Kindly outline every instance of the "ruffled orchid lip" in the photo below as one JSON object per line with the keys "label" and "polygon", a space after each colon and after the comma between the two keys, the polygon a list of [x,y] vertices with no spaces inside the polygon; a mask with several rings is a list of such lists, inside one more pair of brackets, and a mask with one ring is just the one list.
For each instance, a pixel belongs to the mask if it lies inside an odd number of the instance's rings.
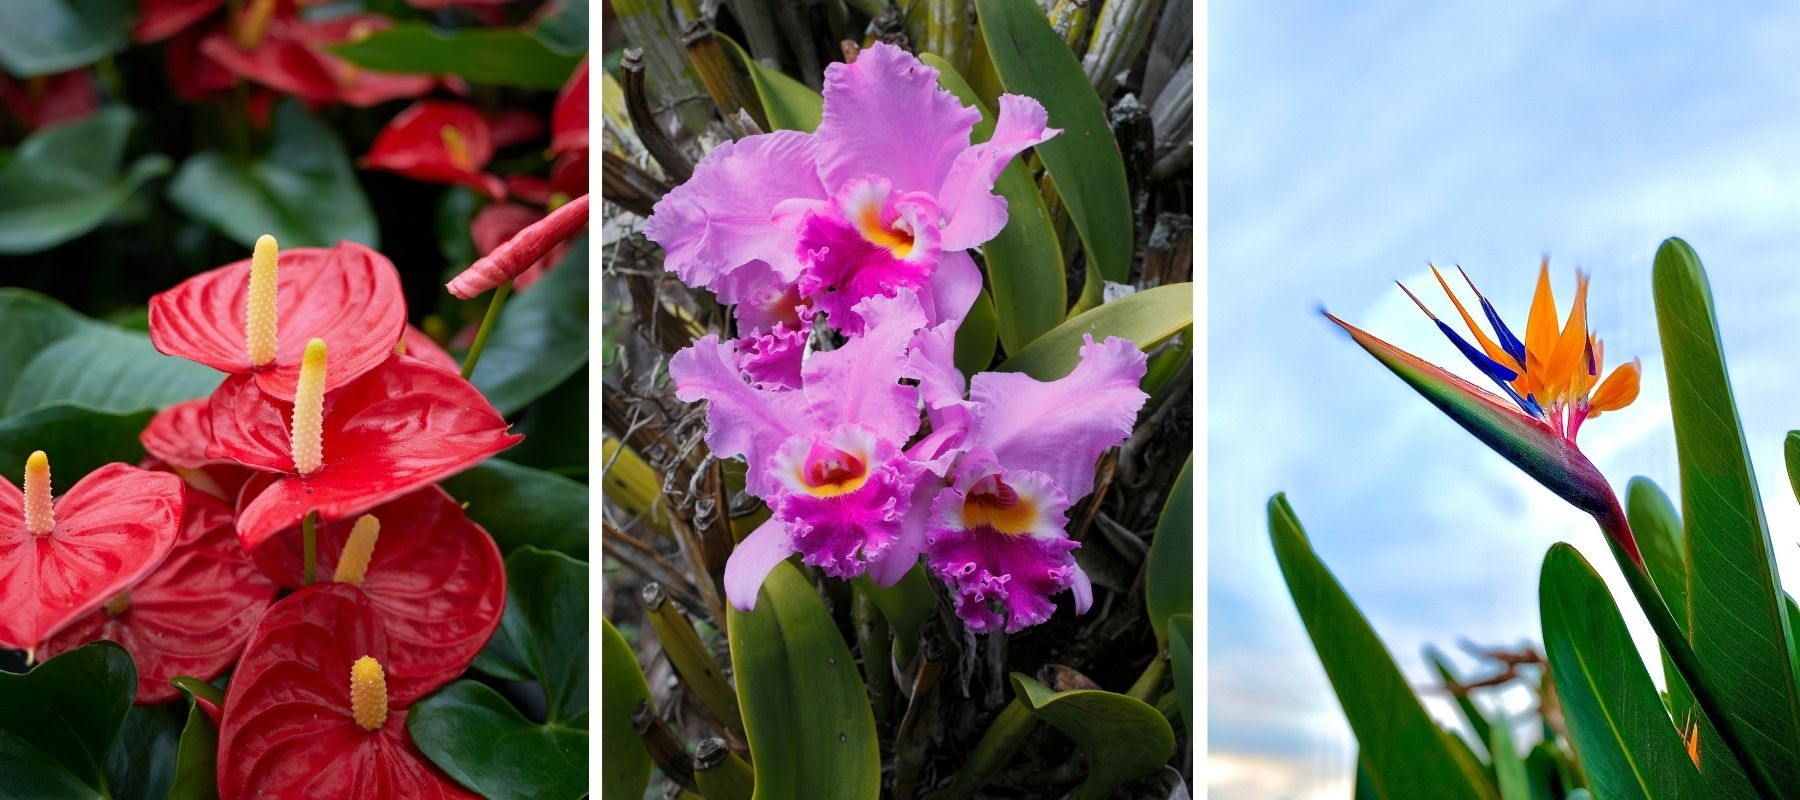
{"label": "ruffled orchid lip", "polygon": [[936,204],[928,194],[896,192],[888,180],[873,176],[846,185],[827,205],[806,214],[799,228],[798,255],[805,268],[798,281],[799,293],[827,315],[829,323],[851,334],[861,333],[863,322],[853,306],[871,296],[891,296],[900,290],[923,291],[942,255]]}
{"label": "ruffled orchid lip", "polygon": [[1010,633],[1044,622],[1055,611],[1050,596],[1073,589],[1077,614],[1086,612],[1092,597],[1071,553],[1081,545],[1069,539],[1064,530],[1068,497],[1042,472],[993,472],[976,479],[965,491],[946,487],[934,501],[929,522],[928,560],[935,572],[955,590],[957,613],[974,633],[983,633],[1003,627]]}

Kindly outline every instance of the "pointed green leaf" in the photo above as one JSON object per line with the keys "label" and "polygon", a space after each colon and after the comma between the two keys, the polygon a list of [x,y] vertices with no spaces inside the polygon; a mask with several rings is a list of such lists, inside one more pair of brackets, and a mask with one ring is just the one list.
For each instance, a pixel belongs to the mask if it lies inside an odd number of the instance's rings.
{"label": "pointed green leaf", "polygon": [[1192,324],[1193,302],[1192,283],[1177,283],[1136,292],[1078,315],[1037,338],[997,367],[1003,371],[1024,372],[1041,380],[1053,380],[1067,375],[1079,361],[1083,337],[1090,334],[1099,342],[1110,336],[1120,336],[1134,341],[1141,350],[1148,350]]}
{"label": "pointed green leaf", "polygon": [[557,387],[586,364],[589,356],[588,328],[589,302],[588,237],[584,233],[573,239],[563,259],[531,289],[507,300],[471,379],[501,414],[510,416]]}
{"label": "pointed green leaf", "polygon": [[533,723],[494,689],[473,680],[457,680],[412,705],[406,727],[421,752],[453,779],[492,800],[573,800],[585,796],[588,782],[587,755],[589,735],[585,727]]}
{"label": "pointed green leaf", "polygon": [[526,30],[503,27],[472,27],[447,32],[423,23],[403,22],[379,32],[332,47],[334,54],[359,67],[379,72],[459,76],[473,83],[514,88],[554,91],[562,87],[578,65],[583,54],[561,52]]}
{"label": "pointed green leaf", "polygon": [[1597,573],[1572,547],[1561,542],[1549,550],[1540,577],[1540,605],[1546,653],[1576,752],[1580,752],[1590,785],[1610,798],[1706,797],[1698,772],[1688,757],[1673,721],[1667,714],[1610,593]]}
{"label": "pointed green leaf", "polygon": [[562,552],[577,559],[586,558],[588,543],[588,486],[560,475],[514,464],[495,457],[440,483],[442,487],[465,506],[468,516],[491,534],[504,555],[525,546]]}
{"label": "pointed green leaf", "polygon": [[1020,672],[1010,674],[1015,695],[1037,716],[1060,730],[1079,746],[1088,757],[1087,778],[1070,796],[1071,800],[1101,800],[1122,783],[1158,771],[1174,753],[1175,739],[1167,720],[1151,706],[1126,695],[1097,690],[1054,691]]}
{"label": "pointed green leaf", "polygon": [[223,378],[219,373],[201,364],[157,353],[146,334],[103,325],[91,325],[44,348],[17,374],[16,388],[6,404],[7,414],[18,414],[60,403],[75,403],[102,411],[127,412],[165,407],[180,401],[208,396]]}
{"label": "pointed green leaf", "polygon": [[1196,720],[1193,715],[1193,653],[1191,643],[1194,638],[1192,614],[1175,614],[1168,617],[1169,653],[1171,665],[1171,675],[1176,687],[1184,725],[1191,734],[1194,730]]}
{"label": "pointed green leaf", "polygon": [[1509,723],[1502,719],[1499,724],[1492,725],[1489,730],[1489,737],[1485,742],[1491,756],[1498,787],[1502,800],[1531,800],[1531,794],[1526,764],[1516,750]]}
{"label": "pointed green leaf", "polygon": [[129,43],[128,34],[138,6],[130,0],[8,0],[0,5],[0,68],[14,76],[26,78],[63,72],[90,65],[123,49]]}
{"label": "pointed green leaf", "polygon": [[167,157],[159,154],[143,156],[122,171],[126,145],[133,121],[130,109],[116,106],[97,111],[83,119],[43,128],[30,135],[0,170],[0,254],[19,254],[43,251],[84,234],[105,222],[146,180],[166,174],[173,166]]}
{"label": "pointed green leaf", "polygon": [[1081,236],[1088,257],[1109,282],[1126,283],[1130,276],[1134,231],[1130,198],[1123,162],[1100,99],[1071,50],[1054,31],[1040,6],[1032,0],[976,0],[979,27],[989,55],[1005,91],[1034,98],[1046,108],[1050,125],[1064,133],[1035,147]]}
{"label": "pointed green leaf", "polygon": [[64,653],[22,674],[0,673],[0,766],[0,798],[100,798],[108,796],[105,765],[108,753],[132,705],[137,681],[135,665],[123,648],[111,642],[98,642]]}
{"label": "pointed green leaf", "polygon": [[218,730],[216,724],[194,703],[190,701],[178,743],[174,768],[174,778],[167,800],[218,800],[216,759],[218,746]]}
{"label": "pointed green leaf", "polygon": [[1193,549],[1192,455],[1190,454],[1167,495],[1145,563],[1145,604],[1160,649],[1168,644],[1168,619],[1173,614],[1192,614]]}
{"label": "pointed green leaf", "polygon": [[1691,612],[1688,601],[1688,568],[1685,541],[1679,513],[1664,492],[1648,478],[1638,476],[1628,483],[1626,495],[1626,511],[1628,521],[1641,551],[1654,585],[1684,631],[1689,629]]}
{"label": "pointed green leaf", "polygon": [[987,370],[993,362],[996,351],[996,330],[997,322],[993,299],[987,290],[983,289],[977,297],[975,303],[958,328],[956,332],[954,361],[958,369],[969,376]]}
{"label": "pointed green leaf", "polygon": [[652,761],[644,742],[632,722],[632,716],[641,703],[652,700],[647,684],[631,647],[610,621],[603,618],[603,639],[601,677],[602,685],[601,756],[604,767],[601,771],[601,800],[640,800],[645,794],[652,768]]}
{"label": "pointed green leaf", "polygon": [[1698,257],[1684,241],[1669,238],[1655,256],[1653,283],[1681,470],[1682,506],[1690,571],[1691,625],[1688,633],[1714,695],[1730,717],[1749,756],[1789,797],[1800,796],[1800,698],[1785,641],[1788,625],[1770,540],[1743,431],[1732,396],[1710,289]]}
{"label": "pointed green leaf", "polygon": [[563,554],[525,546],[507,556],[507,602],[499,633],[505,637],[546,693],[546,722],[586,730],[589,716],[588,565]]}
{"label": "pointed green leaf", "polygon": [[779,563],[763,583],[752,613],[728,608],[728,629],[733,669],[755,772],[755,794],[759,797],[802,798],[820,797],[875,798],[881,787],[881,757],[872,714],[859,671],[831,615],[814,588],[792,563]]}
{"label": "pointed green leaf", "polygon": [[106,767],[108,784],[113,800],[166,800],[174,779],[177,748],[185,716],[186,707],[173,703],[154,706],[132,706],[107,758]]}
{"label": "pointed green leaf", "polygon": [[1359,744],[1362,764],[1367,770],[1371,798],[1398,800],[1425,798],[1490,800],[1494,795],[1484,776],[1469,767],[1453,748],[1450,737],[1437,727],[1367,620],[1313,550],[1285,496],[1277,494],[1269,503],[1269,522],[1274,549],[1289,590]]}
{"label": "pointed green leaf", "polygon": [[52,458],[59,474],[81,476],[114,461],[136,464],[145,452],[138,438],[154,414],[147,410],[125,413],[101,411],[76,404],[57,403],[23,414],[0,420],[0,475],[21,475],[25,461],[34,450],[43,450]]}
{"label": "pointed green leaf", "polygon": [[817,128],[822,118],[822,96],[803,83],[751,57],[733,39],[716,33],[715,37],[724,42],[748,72],[757,91],[766,117],[772,129],[812,132]]}
{"label": "pointed green leaf", "polygon": [[[1465,690],[1454,695],[1454,699],[1475,738],[1486,746],[1491,740],[1491,724],[1475,703],[1473,697]],[[1453,671],[1447,659],[1436,648],[1426,647],[1424,656],[1433,666],[1447,686],[1461,686],[1461,680]]]}

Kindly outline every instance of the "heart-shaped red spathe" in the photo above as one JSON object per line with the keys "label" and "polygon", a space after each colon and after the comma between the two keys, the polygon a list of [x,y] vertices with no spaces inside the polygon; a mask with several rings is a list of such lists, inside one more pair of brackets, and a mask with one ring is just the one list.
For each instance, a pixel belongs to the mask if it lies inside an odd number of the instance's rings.
{"label": "heart-shaped red spathe", "polygon": [[589,146],[589,90],[588,61],[584,58],[579,67],[560,91],[553,107],[551,119],[552,141],[550,150],[553,154],[560,155],[578,150],[586,150]]}
{"label": "heart-shaped red spathe", "polygon": [[424,99],[395,116],[382,130],[361,162],[364,167],[392,172],[423,182],[464,185],[484,193],[491,199],[500,200],[505,196],[505,184],[499,177],[483,172],[495,153],[490,123],[477,109],[462,103]]}
{"label": "heart-shaped red spathe", "polygon": [[293,474],[290,437],[292,404],[267,394],[245,375],[228,378],[211,397],[213,442],[208,455],[279,475],[272,480],[247,483],[239,498],[237,528],[245,549],[253,551],[275,533],[299,525],[308,511],[317,511],[323,521],[346,519],[448,477],[518,442],[524,437],[508,433],[508,424],[474,386],[456,374],[398,354],[358,380],[325,397],[322,430],[323,466],[308,475]]}
{"label": "heart-shaped red spathe", "polygon": [[275,603],[259,622],[228,687],[219,740],[217,775],[221,800],[245,798],[333,798],[351,800],[396,798],[475,798],[438,771],[415,747],[405,726],[408,709],[390,699],[398,692],[421,694],[388,673],[389,712],[384,725],[373,732],[362,729],[353,718],[350,688],[351,667],[359,658],[370,655],[386,667],[393,653],[374,607],[356,587],[330,583],[313,585]]}
{"label": "heart-shaped red spathe", "polygon": [[103,608],[94,610],[47,639],[38,653],[44,660],[89,642],[106,639],[123,645],[137,666],[139,706],[175,701],[181,693],[168,681],[181,674],[211,681],[236,661],[255,624],[274,598],[278,586],[260,572],[240,546],[234,531],[230,506],[197,491],[188,492],[179,540],[162,564],[130,589],[130,605],[118,616]]}
{"label": "heart-shaped red spathe", "polygon": [[238,76],[278,92],[316,103],[328,103],[337,99],[339,84],[328,63],[304,41],[298,28],[302,23],[295,19],[278,17],[269,22],[260,40],[245,48],[225,28],[210,35],[201,42],[201,52]]}
{"label": "heart-shaped red spathe", "polygon": [[37,535],[26,528],[23,491],[0,479],[0,648],[35,649],[48,637],[139,581],[162,563],[177,542],[185,503],[183,485],[179,477],[113,462],[84,477],[54,502],[55,525],[49,534]]}
{"label": "heart-shaped red spathe", "polygon": [[149,469],[166,469],[180,475],[189,486],[227,503],[234,503],[241,488],[253,471],[227,459],[210,458],[206,452],[211,440],[211,414],[207,399],[201,398],[172,405],[158,413],[140,434],[140,441],[151,458],[139,466]]}
{"label": "heart-shaped red spathe", "polygon": [[253,375],[260,389],[284,400],[292,400],[306,345],[314,337],[325,341],[329,354],[325,384],[326,392],[342,387],[382,363],[394,352],[406,323],[406,305],[398,273],[388,259],[368,247],[345,241],[331,248],[295,248],[280,251],[277,287],[277,349],[274,361],[260,368],[250,365],[246,343],[247,298],[251,261],[247,259],[197,275],[150,299],[148,318],[152,343],[163,353],[192,360],[234,375]]}
{"label": "heart-shaped red spathe", "polygon": [[337,83],[334,100],[351,106],[366,107],[397,99],[411,99],[430,93],[440,81],[429,75],[380,72],[356,67],[331,52],[330,48],[338,44],[357,40],[388,29],[394,24],[390,18],[378,14],[357,13],[338,16],[313,22],[299,22],[290,27],[291,35],[309,49]]}
{"label": "heart-shaped red spathe", "polygon": [[425,363],[455,373],[460,373],[460,364],[432,338],[418,328],[408,325],[403,334],[400,352]]}
{"label": "heart-shaped red spathe", "polygon": [[[369,510],[381,524],[372,557],[360,587],[376,610],[391,643],[392,663],[385,662],[394,704],[408,705],[419,695],[433,690],[461,674],[491,638],[501,619],[506,594],[504,561],[490,534],[466,517],[460,504],[435,485]],[[292,528],[269,539],[252,553],[256,563],[283,585],[294,589],[302,586],[303,556],[301,531]],[[347,519],[316,526],[316,581],[330,581],[355,522]],[[403,678],[410,692],[394,692],[395,678]]]}

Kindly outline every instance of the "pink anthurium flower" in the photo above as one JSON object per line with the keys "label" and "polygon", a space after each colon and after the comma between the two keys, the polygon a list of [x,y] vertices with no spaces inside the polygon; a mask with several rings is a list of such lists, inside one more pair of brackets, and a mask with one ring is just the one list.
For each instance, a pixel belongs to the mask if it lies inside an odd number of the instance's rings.
{"label": "pink anthurium flower", "polygon": [[276,596],[276,584],[261,574],[240,546],[233,528],[230,506],[199,492],[188,492],[179,539],[162,564],[143,579],[45,641],[38,655],[46,659],[92,641],[111,640],[127,648],[138,670],[138,705],[154,705],[176,700],[181,694],[169,680],[184,675],[211,681],[236,661],[255,624]]}
{"label": "pink anthurium flower", "polygon": [[117,463],[105,465],[71,486],[60,499],[53,499],[49,461],[41,450],[27,458],[22,491],[7,481],[0,481],[0,647],[31,650],[64,627],[113,598],[158,567],[177,542],[185,503],[181,479],[171,474],[147,471]]}
{"label": "pink anthurium flower", "polygon": [[360,164],[367,168],[391,172],[424,182],[469,186],[496,201],[505,197],[504,181],[483,171],[494,155],[493,135],[488,119],[470,105],[448,101],[424,100],[414,104],[393,118],[382,130]]}
{"label": "pink anthurium flower", "polygon": [[306,343],[315,338],[325,340],[333,355],[324,383],[326,391],[336,390],[389,359],[401,338],[407,311],[399,277],[392,263],[376,251],[348,241],[331,248],[300,248],[279,252],[273,236],[259,238],[254,257],[197,275],[151,298],[148,315],[151,341],[162,353],[183,357],[231,374],[251,376],[262,391],[284,400],[293,399]]}
{"label": "pink anthurium flower", "polygon": [[762,284],[792,285],[838,329],[855,335],[865,326],[854,310],[863,299],[907,289],[918,294],[931,324],[964,316],[980,290],[981,274],[965,251],[992,239],[1004,226],[1008,215],[1004,199],[991,193],[994,181],[1014,155],[1061,132],[1047,127],[1047,113],[1034,99],[1004,94],[994,134],[988,142],[971,145],[970,134],[980,114],[937,86],[937,72],[899,48],[878,43],[862,51],[853,64],[835,63],[826,69],[822,120],[815,133],[779,131],[719,145],[698,165],[692,178],[659,201],[645,227],[646,235],[666,249],[665,265],[690,286],[715,289],[743,270],[753,270]]}
{"label": "pink anthurium flower", "polygon": [[[466,517],[459,503],[434,485],[387,502],[356,518],[320,524],[317,531],[317,564],[321,578],[358,587],[371,603],[391,642],[391,661],[385,664],[390,680],[428,690],[459,675],[489,641],[501,620],[506,594],[504,562],[491,536]],[[298,589],[303,585],[303,544],[298,528],[279,533],[251,553],[258,564],[285,587]],[[416,695],[395,694],[395,703],[409,704]]]}
{"label": "pink anthurium flower", "polygon": [[327,350],[317,339],[309,346],[300,386],[292,403],[269,394],[247,375],[228,378],[211,397],[213,440],[208,456],[229,459],[266,473],[246,485],[239,499],[237,529],[245,548],[253,552],[274,534],[300,524],[310,511],[326,521],[353,518],[377,506],[462,471],[524,438],[508,433],[507,423],[475,387],[455,373],[397,354],[355,382],[329,395],[322,392],[315,376],[326,370]]}

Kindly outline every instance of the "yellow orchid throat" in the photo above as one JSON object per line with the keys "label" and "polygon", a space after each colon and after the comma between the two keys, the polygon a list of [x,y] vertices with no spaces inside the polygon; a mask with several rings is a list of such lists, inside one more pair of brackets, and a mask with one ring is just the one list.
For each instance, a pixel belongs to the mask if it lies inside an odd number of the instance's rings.
{"label": "yellow orchid throat", "polygon": [[965,498],[962,511],[963,527],[968,530],[984,529],[1007,535],[1025,535],[1033,530],[1038,520],[1038,510],[1031,500],[1018,494],[1012,487],[1000,481],[997,476],[990,476],[977,483]]}

